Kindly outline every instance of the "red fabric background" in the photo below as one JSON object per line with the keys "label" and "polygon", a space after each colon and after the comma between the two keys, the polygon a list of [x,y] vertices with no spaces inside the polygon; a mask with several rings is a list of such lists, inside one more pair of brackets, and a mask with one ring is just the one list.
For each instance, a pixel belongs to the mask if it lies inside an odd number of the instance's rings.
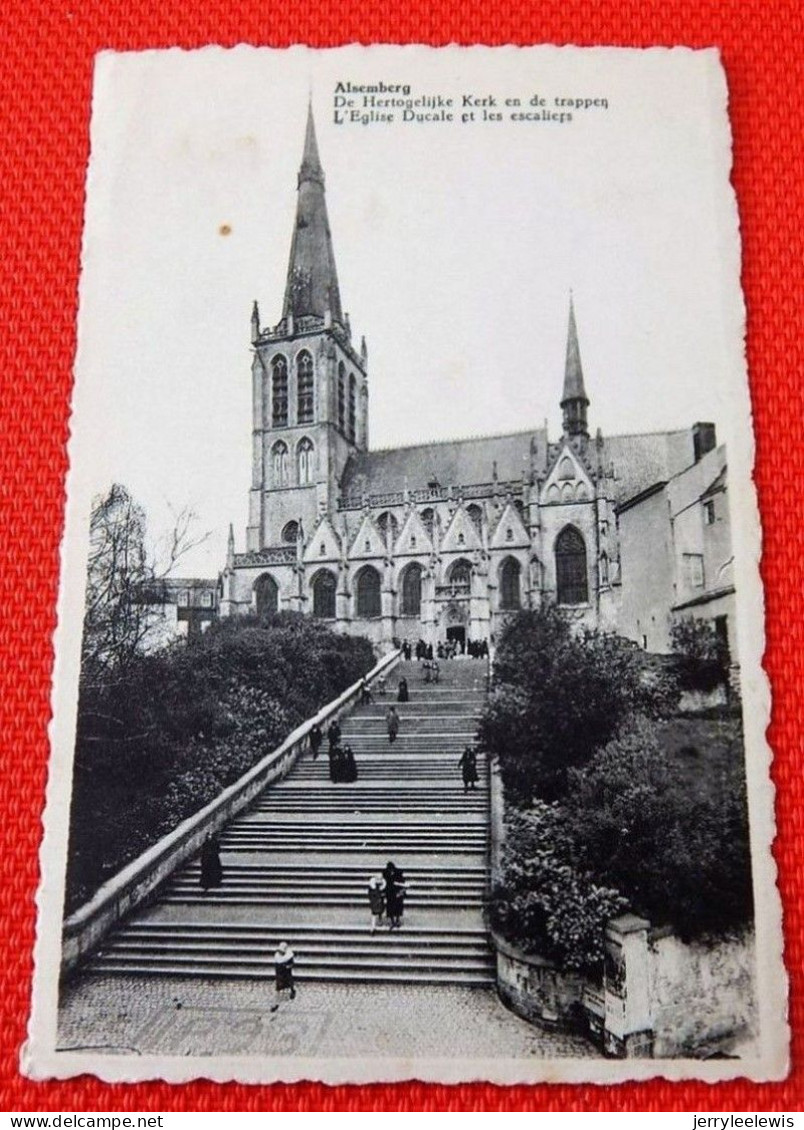
{"label": "red fabric background", "polygon": [[[2,354],[0,481],[0,617],[2,770],[0,840],[0,1104],[3,1110],[670,1110],[799,1110],[804,1091],[801,1060],[804,855],[801,766],[802,700],[795,688],[804,671],[800,554],[802,449],[802,228],[804,224],[801,135],[803,8],[794,0],[621,2],[496,0],[396,5],[369,0],[319,0],[291,5],[240,0],[126,1],[2,0],[0,74],[2,233]],[[786,911],[787,964],[792,978],[793,1071],[787,1082],[772,1085],[647,1083],[614,1087],[552,1086],[502,1088],[479,1084],[450,1087],[418,1084],[329,1088],[319,1085],[256,1087],[211,1084],[107,1086],[87,1076],[65,1083],[35,1084],[20,1078],[17,1061],[28,1015],[42,801],[46,777],[50,682],[64,483],[93,57],[98,50],[243,43],[282,46],[299,41],[321,46],[358,42],[553,43],[720,46],[728,73],[735,144],[735,177],[744,241],[743,279],[748,307],[748,351],[758,448],[756,476],[764,525],[768,671],[775,696],[770,738],[776,754],[779,879]]]}

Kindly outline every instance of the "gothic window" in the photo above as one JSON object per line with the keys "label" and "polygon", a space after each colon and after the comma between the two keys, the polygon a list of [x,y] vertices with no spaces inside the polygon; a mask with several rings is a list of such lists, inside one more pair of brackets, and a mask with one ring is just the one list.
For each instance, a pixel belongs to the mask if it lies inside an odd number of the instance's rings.
{"label": "gothic window", "polygon": [[345,429],[345,398],[346,394],[345,389],[345,367],[342,361],[338,366],[337,391],[337,416],[339,429],[343,432]]}
{"label": "gothic window", "polygon": [[301,440],[297,446],[297,480],[300,485],[306,485],[312,483],[314,479],[314,446],[312,441],[306,437]]}
{"label": "gothic window", "polygon": [[281,533],[281,540],[287,544],[296,544],[298,537],[298,533],[299,529],[298,522],[294,521],[289,521],[284,527]]}
{"label": "gothic window", "polygon": [[272,450],[273,481],[275,486],[283,486],[287,485],[289,480],[288,451],[287,445],[284,442],[280,441],[275,443]]}
{"label": "gothic window", "polygon": [[572,483],[568,482],[563,484],[561,498],[562,502],[569,502],[573,501],[574,495],[574,491]]}
{"label": "gothic window", "polygon": [[263,574],[256,582],[254,587],[257,615],[262,617],[276,613],[278,609],[278,587],[275,580],[268,574]]}
{"label": "gothic window", "polygon": [[433,509],[428,507],[421,512],[421,519],[424,526],[427,531],[428,535],[432,538],[435,520],[435,513]]}
{"label": "gothic window", "polygon": [[312,581],[313,603],[313,615],[318,618],[325,619],[334,619],[336,614],[336,579],[332,572],[323,568],[315,576]]}
{"label": "gothic window", "polygon": [[421,609],[422,567],[416,563],[412,563],[404,571],[402,577],[402,589],[401,616],[420,616]]}
{"label": "gothic window", "polygon": [[467,514],[479,535],[481,531],[482,517],[482,508],[477,504],[470,504],[466,509]]}
{"label": "gothic window", "polygon": [[377,524],[383,536],[384,541],[387,543],[388,535],[390,529],[391,542],[395,543],[398,533],[398,523],[396,518],[392,513],[385,511],[377,518]]}
{"label": "gothic window", "polygon": [[558,485],[553,482],[548,489],[546,499],[548,503],[558,502],[560,499],[560,493]]}
{"label": "gothic window", "polygon": [[287,362],[284,356],[278,355],[271,361],[272,373],[272,422],[274,427],[288,425],[288,373]]}
{"label": "gothic window", "polygon": [[358,575],[356,580],[357,618],[375,618],[381,616],[381,585],[379,572],[371,566],[365,566]]}
{"label": "gothic window", "polygon": [[506,541],[513,541],[513,530],[510,526],[506,530]]}
{"label": "gothic window", "polygon": [[587,603],[589,598],[588,589],[587,563],[585,542],[579,531],[572,526],[568,526],[559,534],[555,544],[555,553],[557,601],[560,605],[575,605]]}
{"label": "gothic window", "polygon": [[558,478],[563,481],[567,480],[571,480],[575,478],[575,468],[573,462],[569,456],[564,456],[559,464]]}
{"label": "gothic window", "polygon": [[313,360],[311,355],[306,349],[298,354],[296,362],[297,376],[297,423],[303,424],[312,422],[314,417],[314,379]]}
{"label": "gothic window", "polygon": [[352,373],[349,378],[348,407],[348,439],[354,443],[356,436],[356,378]]}
{"label": "gothic window", "polygon": [[521,607],[520,583],[521,565],[516,559],[508,558],[503,563],[500,570],[500,607],[504,610],[513,610]]}
{"label": "gothic window", "polygon": [[454,563],[450,569],[449,578],[450,584],[469,589],[471,581],[471,566],[468,561],[461,559]]}
{"label": "gothic window", "polygon": [[582,482],[579,482],[576,487],[575,492],[575,496],[576,500],[583,501],[588,499],[588,493],[586,485]]}

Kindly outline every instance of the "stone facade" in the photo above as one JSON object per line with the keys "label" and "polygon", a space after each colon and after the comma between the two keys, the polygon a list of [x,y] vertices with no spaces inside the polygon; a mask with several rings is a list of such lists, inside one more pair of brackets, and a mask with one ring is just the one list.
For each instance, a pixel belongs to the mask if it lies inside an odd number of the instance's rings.
{"label": "stone facade", "polygon": [[310,114],[298,184],[298,201],[282,315],[277,325],[262,327],[256,303],[252,314],[253,468],[245,552],[237,553],[232,532],[222,579],[221,615],[289,609],[318,615],[344,631],[368,635],[381,650],[395,640],[493,640],[509,612],[555,600],[586,625],[619,631],[623,584],[617,507],[625,501],[691,466],[715,439],[711,424],[665,433],[613,437],[589,436],[588,408],[574,308],[571,301],[562,397],[563,433],[552,441],[542,425],[511,434],[376,451],[368,449],[368,352],[364,338],[356,348],[347,316],[342,311],[315,131]]}

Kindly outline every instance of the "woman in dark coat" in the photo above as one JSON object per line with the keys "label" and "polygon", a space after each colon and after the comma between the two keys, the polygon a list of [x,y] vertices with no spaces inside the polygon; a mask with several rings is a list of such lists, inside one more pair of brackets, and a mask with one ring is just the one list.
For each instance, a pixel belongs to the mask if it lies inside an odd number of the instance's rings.
{"label": "woman in dark coat", "polygon": [[329,748],[332,750],[339,745],[341,736],[341,728],[336,718],[329,727],[328,734]]}
{"label": "woman in dark coat", "polygon": [[464,751],[458,765],[462,772],[464,788],[464,793],[470,789],[474,790],[478,778],[477,764],[475,751],[468,745]]}
{"label": "woman in dark coat", "polygon": [[397,701],[401,703],[409,701],[409,693],[408,684],[406,678],[402,677],[399,682]]}
{"label": "woman in dark coat", "polygon": [[404,898],[406,890],[403,872],[389,860],[383,872],[383,878],[385,882],[386,913],[389,920],[389,927],[392,929],[401,927],[401,923],[404,912]]}
{"label": "woman in dark coat", "polygon": [[330,749],[329,754],[329,768],[330,780],[334,783],[342,782],[345,778],[345,751],[339,746],[335,746]]}
{"label": "woman in dark coat", "polygon": [[318,754],[323,740],[323,734],[319,725],[316,722],[312,727],[309,733],[309,741],[313,760],[317,759]]}
{"label": "woman in dark coat", "polygon": [[388,709],[386,716],[386,722],[389,741],[390,745],[394,743],[398,734],[400,721],[395,708],[392,704]]}
{"label": "woman in dark coat", "polygon": [[220,856],[220,849],[218,840],[216,836],[210,836],[203,845],[201,850],[200,861],[201,868],[200,885],[205,890],[218,887],[222,884],[223,874]]}
{"label": "woman in dark coat", "polygon": [[342,771],[341,780],[350,783],[356,781],[358,777],[358,772],[355,757],[351,746],[348,745],[344,747],[342,757]]}

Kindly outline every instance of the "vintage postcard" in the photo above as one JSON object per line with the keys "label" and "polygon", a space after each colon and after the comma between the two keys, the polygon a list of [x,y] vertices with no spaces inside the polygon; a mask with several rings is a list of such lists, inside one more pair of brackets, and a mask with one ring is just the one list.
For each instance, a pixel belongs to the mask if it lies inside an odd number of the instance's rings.
{"label": "vintage postcard", "polygon": [[68,491],[32,1015],[22,1070],[37,1079],[91,1072],[104,1079],[619,1081],[638,1077],[780,1079],[787,1070],[787,995],[775,875],[757,511],[726,79],[716,51],[379,47],[207,50],[101,54],[95,72]]}

